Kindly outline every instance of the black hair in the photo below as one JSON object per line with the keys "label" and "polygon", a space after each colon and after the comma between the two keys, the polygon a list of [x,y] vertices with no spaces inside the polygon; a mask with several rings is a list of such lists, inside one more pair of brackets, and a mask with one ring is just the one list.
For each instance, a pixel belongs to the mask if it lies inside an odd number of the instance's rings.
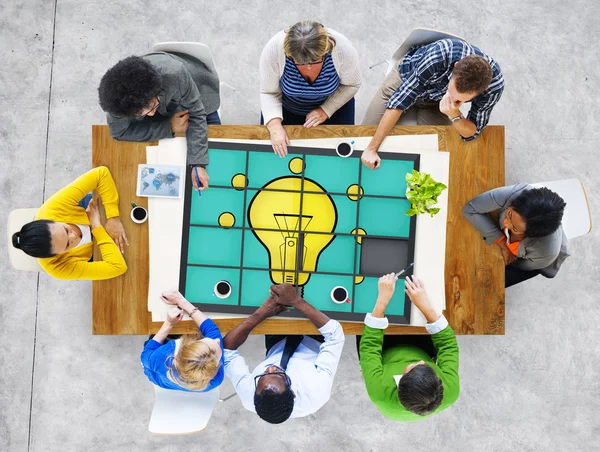
{"label": "black hair", "polygon": [[120,61],[106,72],[102,78],[98,89],[100,106],[105,111],[114,116],[133,116],[143,110],[160,91],[162,78],[154,66],[142,58],[135,56],[131,56]]}
{"label": "black hair", "polygon": [[256,391],[254,397],[254,403],[256,412],[260,418],[271,424],[279,424],[285,422],[290,416],[293,410],[294,404],[294,394],[289,386],[281,393],[271,386],[268,386],[260,392]]}
{"label": "black hair", "polygon": [[552,234],[560,227],[566,203],[559,195],[545,187],[541,187],[523,191],[517,198],[512,201],[511,206],[515,211],[525,219],[526,225],[525,237],[543,237]]}
{"label": "black hair", "polygon": [[55,221],[47,220],[37,220],[26,224],[17,232],[12,235],[12,246],[21,250],[28,255],[37,258],[47,258],[55,255],[52,251],[50,227],[48,226]]}
{"label": "black hair", "polygon": [[421,364],[416,366],[410,371],[402,376],[398,385],[398,395],[401,405],[413,413],[422,416],[430,414],[436,410],[441,404],[443,399],[443,384],[440,378],[438,377],[433,368],[425,364]]}

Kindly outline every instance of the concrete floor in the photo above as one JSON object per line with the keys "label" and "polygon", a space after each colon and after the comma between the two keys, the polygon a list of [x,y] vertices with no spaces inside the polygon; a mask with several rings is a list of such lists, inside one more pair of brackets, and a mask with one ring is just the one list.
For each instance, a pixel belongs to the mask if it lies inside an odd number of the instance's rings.
{"label": "concrete floor", "polygon": [[[555,280],[538,278],[506,291],[506,335],[502,337],[460,337],[462,393],[454,407],[428,420],[410,425],[385,420],[369,402],[359,371],[352,339],[347,342],[331,400],[314,416],[271,427],[243,409],[237,397],[218,407],[205,433],[180,437],[156,437],[146,431],[154,395],[138,363],[143,337],[92,337],[90,282],[59,282],[43,274],[16,272],[4,261],[0,266],[2,286],[0,316],[0,451],[107,451],[256,450],[415,451],[596,451],[600,427],[599,307],[600,279],[599,236],[597,230],[571,243],[571,256]],[[369,71],[368,64],[389,56],[413,26],[428,26],[458,33],[494,56],[503,69],[507,86],[502,100],[492,114],[492,123],[506,125],[506,184],[579,177],[586,185],[592,212],[600,213],[598,170],[600,64],[598,53],[600,5],[595,1],[516,1],[492,2],[393,1],[341,2],[313,1],[277,7],[266,1],[173,2],[66,0],[3,0],[0,4],[0,138],[5,166],[1,176],[0,225],[5,225],[10,209],[36,206],[91,166],[91,124],[104,123],[95,92],[103,72],[122,57],[146,52],[154,42],[173,40],[205,42],[211,47],[222,79],[238,89],[224,93],[222,118],[227,125],[259,122],[258,61],[263,44],[277,31],[303,18],[314,18],[350,37],[360,54],[364,83],[356,98],[358,121],[384,74],[384,65]],[[252,337],[242,350],[255,365],[262,353],[262,337]],[[0,242],[0,255],[6,256],[6,242]]]}

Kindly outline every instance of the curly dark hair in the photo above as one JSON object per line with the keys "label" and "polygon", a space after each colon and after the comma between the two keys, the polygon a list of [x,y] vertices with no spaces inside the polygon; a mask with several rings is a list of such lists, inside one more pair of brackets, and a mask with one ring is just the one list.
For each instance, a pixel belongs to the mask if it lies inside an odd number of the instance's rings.
{"label": "curly dark hair", "polygon": [[287,387],[284,392],[278,392],[274,387],[265,387],[261,393],[255,391],[254,400],[255,409],[260,418],[272,424],[279,424],[285,422],[290,416],[293,410],[294,404],[294,396],[290,387]]}
{"label": "curly dark hair", "polygon": [[102,78],[98,89],[100,106],[106,112],[114,116],[133,116],[149,105],[152,99],[157,96],[161,88],[162,77],[153,65],[140,57],[130,56],[120,61],[106,72]]}
{"label": "curly dark hair", "polygon": [[398,396],[401,404],[407,409],[417,415],[424,416],[432,413],[441,405],[443,398],[443,384],[440,378],[438,377],[433,368],[425,364],[421,364],[416,366],[409,372],[402,376],[398,384]]}
{"label": "curly dark hair", "polygon": [[534,238],[547,236],[553,233],[560,227],[566,203],[558,194],[545,187],[523,190],[523,191],[517,198],[512,201],[511,206],[515,211],[525,219],[526,225],[525,236]]}
{"label": "curly dark hair", "polygon": [[452,76],[455,80],[455,84],[456,88],[459,93],[475,93],[480,94],[488,88],[493,78],[493,73],[490,64],[483,57],[476,55],[468,55],[455,63]]}

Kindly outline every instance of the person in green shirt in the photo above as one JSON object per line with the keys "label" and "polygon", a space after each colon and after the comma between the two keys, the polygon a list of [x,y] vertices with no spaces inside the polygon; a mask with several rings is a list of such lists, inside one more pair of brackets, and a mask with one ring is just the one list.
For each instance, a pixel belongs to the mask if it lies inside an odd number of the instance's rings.
{"label": "person in green shirt", "polygon": [[429,302],[423,283],[415,277],[407,277],[405,281],[405,291],[413,303],[423,314],[427,320],[426,328],[430,335],[408,335],[385,336],[384,331],[389,321],[384,317],[385,310],[394,292],[397,277],[392,273],[381,277],[378,284],[378,297],[372,313],[366,315],[362,337],[357,335],[357,344],[361,369],[369,397],[383,415],[390,419],[400,421],[417,421],[448,408],[457,400],[459,395],[458,346],[454,332],[443,315],[438,315]]}

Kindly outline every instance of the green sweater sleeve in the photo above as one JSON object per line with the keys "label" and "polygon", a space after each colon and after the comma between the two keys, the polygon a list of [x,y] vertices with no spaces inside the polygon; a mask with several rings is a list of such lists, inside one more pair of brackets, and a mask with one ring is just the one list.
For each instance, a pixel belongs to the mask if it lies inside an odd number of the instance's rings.
{"label": "green sweater sleeve", "polygon": [[441,407],[438,411],[446,408],[453,404],[458,398],[459,394],[460,382],[458,373],[459,359],[459,352],[458,345],[455,334],[451,327],[448,326],[438,333],[431,336],[434,345],[438,353],[437,360],[437,365],[442,374],[441,377],[444,388],[444,395]]}
{"label": "green sweater sleeve", "polygon": [[363,334],[360,343],[360,365],[369,397],[373,402],[382,401],[386,399],[383,389],[383,375],[382,348],[384,336],[384,330],[373,328],[365,325],[363,329]]}

